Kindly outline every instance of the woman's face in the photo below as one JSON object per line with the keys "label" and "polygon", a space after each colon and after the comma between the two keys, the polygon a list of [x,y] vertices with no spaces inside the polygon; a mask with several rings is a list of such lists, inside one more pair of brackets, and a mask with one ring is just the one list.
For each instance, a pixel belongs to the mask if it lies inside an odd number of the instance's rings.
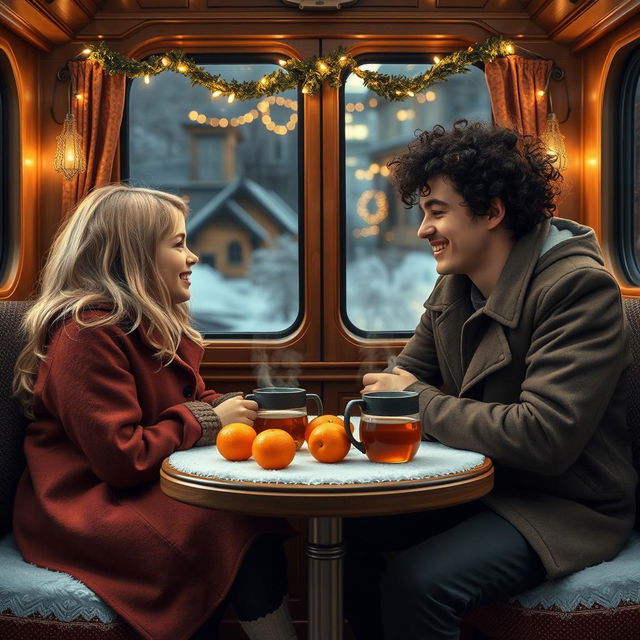
{"label": "woman's face", "polygon": [[186,243],[185,217],[176,209],[175,214],[175,223],[173,228],[166,237],[161,240],[157,252],[156,261],[161,276],[170,294],[171,303],[175,305],[189,300],[191,296],[189,288],[192,265],[198,262],[198,257],[189,250]]}

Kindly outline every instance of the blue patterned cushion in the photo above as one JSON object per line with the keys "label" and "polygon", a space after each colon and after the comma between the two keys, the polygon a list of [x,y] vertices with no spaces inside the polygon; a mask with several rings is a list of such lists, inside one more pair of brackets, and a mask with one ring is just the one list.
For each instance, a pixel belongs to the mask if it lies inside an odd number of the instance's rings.
{"label": "blue patterned cushion", "polygon": [[66,622],[81,619],[88,621],[97,619],[101,622],[108,623],[117,620],[117,614],[85,585],[67,574],[38,567],[25,561],[16,546],[12,535],[8,534],[0,540],[0,613],[7,611],[20,618],[38,614],[43,617],[52,615],[58,620]]}
{"label": "blue patterned cushion", "polygon": [[632,603],[640,603],[640,533],[633,531],[626,545],[614,559],[584,569],[558,579],[550,580],[535,588],[510,599],[508,603],[514,603],[526,608],[558,609],[567,613],[582,607],[591,608],[594,604],[607,608],[616,608],[621,602]]}

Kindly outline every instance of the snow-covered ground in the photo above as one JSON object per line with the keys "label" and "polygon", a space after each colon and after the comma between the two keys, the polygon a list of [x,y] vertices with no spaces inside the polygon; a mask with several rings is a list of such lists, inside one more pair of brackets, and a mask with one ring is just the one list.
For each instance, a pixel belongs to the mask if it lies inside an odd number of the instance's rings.
{"label": "snow-covered ground", "polygon": [[[253,279],[224,278],[220,273],[208,265],[198,264],[193,268],[191,292],[191,311],[197,328],[204,333],[268,333],[285,331],[291,327],[298,314],[298,281],[297,277],[269,278],[271,287],[254,274]],[[347,269],[347,315],[352,324],[362,331],[388,332],[413,331],[423,310],[422,306],[432,289],[437,277],[433,256],[426,252],[409,252],[400,258],[397,265],[389,266],[377,253],[349,262]]]}

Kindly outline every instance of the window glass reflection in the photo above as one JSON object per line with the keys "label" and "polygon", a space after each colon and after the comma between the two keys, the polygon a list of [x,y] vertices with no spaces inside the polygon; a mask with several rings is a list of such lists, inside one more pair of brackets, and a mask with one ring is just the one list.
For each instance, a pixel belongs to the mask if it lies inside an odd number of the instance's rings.
{"label": "window glass reflection", "polygon": [[[407,210],[395,193],[389,181],[388,162],[405,150],[417,130],[429,129],[438,124],[448,127],[457,119],[491,121],[490,103],[483,71],[472,66],[468,73],[452,76],[448,80],[401,102],[391,102],[366,89],[359,78],[351,73],[345,85],[344,135],[345,145],[344,175],[345,193],[343,220],[345,226],[346,274],[346,318],[356,330],[365,333],[397,333],[413,331],[423,310],[423,305],[436,280],[435,262],[428,243],[416,237],[420,216],[417,207]],[[362,68],[390,74],[417,75],[429,68],[428,64],[363,64]]]}
{"label": "window glass reflection", "polygon": [[[275,333],[291,330],[300,312],[298,195],[300,170],[298,156],[299,103],[296,90],[257,100],[230,102],[223,96],[214,99],[208,90],[199,86],[192,87],[189,79],[175,73],[163,73],[144,83],[142,79],[132,81],[129,97],[129,173],[132,184],[165,190],[179,195],[189,204],[191,211],[187,224],[189,246],[202,260],[193,268],[191,310],[197,329],[211,335]],[[278,68],[277,64],[203,64],[207,72],[242,81],[257,80]]]}

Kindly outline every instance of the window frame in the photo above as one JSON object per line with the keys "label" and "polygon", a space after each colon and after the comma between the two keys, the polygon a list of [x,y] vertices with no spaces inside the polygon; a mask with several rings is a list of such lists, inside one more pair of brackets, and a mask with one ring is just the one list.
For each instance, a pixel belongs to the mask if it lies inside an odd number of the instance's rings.
{"label": "window frame", "polygon": [[[339,126],[340,190],[340,291],[339,312],[342,324],[352,334],[363,340],[407,340],[413,335],[414,331],[368,331],[355,326],[347,314],[347,257],[346,244],[348,240],[346,232],[346,173],[347,169],[346,162],[345,111],[346,102],[345,95],[346,79],[351,74],[350,70],[345,70],[341,76],[342,80],[339,90]],[[446,56],[448,52],[441,50],[429,51],[428,53],[423,50],[419,52],[370,52],[362,53],[354,57],[358,65],[373,63],[390,63],[419,64],[432,63],[433,55]],[[473,65],[478,68],[484,73],[484,63],[480,62]]]}
{"label": "window frame", "polygon": [[[635,229],[634,213],[634,187],[640,188],[640,179],[636,185],[635,149],[636,137],[640,137],[640,129],[635,129],[635,96],[640,88],[640,45],[630,52],[623,68],[619,84],[615,137],[617,150],[615,154],[615,186],[614,209],[617,213],[614,219],[616,254],[624,277],[635,286],[640,285],[640,257],[634,243],[634,231],[639,233],[640,229]],[[633,135],[629,135],[630,130]]]}
{"label": "window frame", "polygon": [[[308,315],[307,304],[307,287],[305,283],[305,274],[308,270],[305,260],[305,240],[307,217],[305,213],[306,194],[305,185],[305,120],[307,101],[299,86],[297,100],[299,105],[297,126],[298,130],[297,160],[298,166],[297,175],[299,176],[298,191],[298,313],[290,326],[280,331],[273,332],[228,332],[224,333],[202,332],[203,337],[207,342],[218,341],[231,344],[237,341],[245,342],[249,339],[273,342],[291,340],[304,329],[305,319]],[[216,64],[273,64],[278,67],[278,60],[283,57],[283,53],[275,50],[267,51],[263,49],[254,52],[242,51],[233,54],[228,48],[218,53],[213,46],[211,51],[189,53],[189,57],[199,65]],[[130,180],[130,149],[129,145],[130,95],[134,79],[127,78],[125,92],[125,105],[120,135],[120,171],[122,181]],[[296,57],[290,50],[285,55]],[[146,57],[153,52],[145,52]]]}

